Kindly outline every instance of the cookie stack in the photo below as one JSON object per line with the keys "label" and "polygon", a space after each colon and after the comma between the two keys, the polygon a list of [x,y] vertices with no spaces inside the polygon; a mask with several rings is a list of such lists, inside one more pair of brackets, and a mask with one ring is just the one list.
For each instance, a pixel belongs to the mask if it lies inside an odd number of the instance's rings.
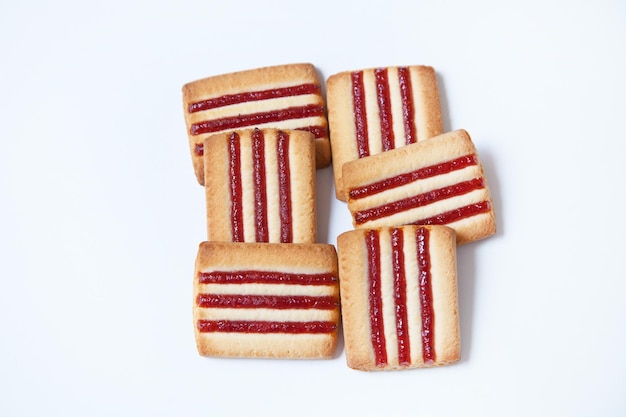
{"label": "cookie stack", "polygon": [[[317,73],[311,64],[291,64],[210,77],[183,86],[183,100],[191,154],[197,181],[206,188],[207,240],[199,245],[194,276],[194,326],[199,353],[208,356],[296,358],[331,358],[337,345],[340,305],[348,367],[362,370],[406,369],[454,363],[460,356],[456,246],[495,234],[493,205],[483,168],[469,134],[462,130],[444,133],[436,77],[433,68],[425,66],[390,67],[338,73],[327,78],[325,103]],[[355,228],[337,237],[337,247],[316,242],[315,169],[329,166],[331,148],[336,197],[347,204]]]}
{"label": "cookie stack", "polygon": [[326,81],[335,185],[337,198],[347,203],[355,230],[343,233],[336,239],[339,258],[342,316],[348,367],[363,370],[405,369],[450,364],[460,359],[460,336],[458,312],[456,245],[487,237],[495,232],[493,205],[481,163],[469,135],[463,130],[444,133],[436,77],[433,67],[410,66],[369,69],[334,74]]}
{"label": "cookie stack", "polygon": [[309,64],[295,64],[252,70],[212,77],[187,84],[183,88],[183,101],[193,165],[197,180],[206,190],[207,240],[200,244],[195,264],[193,317],[197,347],[200,354],[210,356],[280,358],[330,358],[334,353],[337,343],[340,308],[337,257],[334,245],[316,243],[315,169],[330,165],[330,148],[325,106],[315,68]]}

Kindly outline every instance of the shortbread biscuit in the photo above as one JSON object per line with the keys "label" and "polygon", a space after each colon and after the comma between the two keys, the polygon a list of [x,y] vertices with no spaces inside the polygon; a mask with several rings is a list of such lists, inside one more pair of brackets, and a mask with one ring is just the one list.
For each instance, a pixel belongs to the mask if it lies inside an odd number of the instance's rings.
{"label": "shortbread biscuit", "polygon": [[455,228],[458,245],[487,237],[495,233],[496,227],[492,199],[483,168],[474,145],[468,133],[463,130],[458,130],[400,148],[344,164],[343,177],[347,198],[347,206],[351,212],[354,228],[370,228],[411,224],[443,224]]}
{"label": "shortbread biscuit", "polygon": [[311,132],[268,129],[249,129],[210,136],[204,142],[204,159],[208,241],[295,243],[314,243],[316,239],[315,158],[314,138]]}
{"label": "shortbread biscuit", "polygon": [[347,363],[350,368],[367,371],[408,369],[450,364],[460,360],[460,331],[458,310],[455,231],[445,226],[403,226],[395,228],[363,229],[343,233],[338,238],[337,247],[339,259],[342,318]]}
{"label": "shortbread biscuit", "polygon": [[326,244],[209,242],[202,242],[199,247],[195,265],[193,307],[193,319],[198,352],[204,356],[251,358],[270,358],[317,359],[332,358],[337,344],[340,309],[337,258],[334,246]]}
{"label": "shortbread biscuit", "polygon": [[198,182],[202,185],[204,180],[202,155],[204,139],[210,135],[240,129],[257,127],[302,130],[312,132],[316,139],[316,167],[321,168],[330,165],[330,146],[324,100],[322,95],[320,79],[313,65],[304,63],[260,68],[214,76],[188,83],[182,88],[184,111],[193,165]]}
{"label": "shortbread biscuit", "polygon": [[330,129],[336,197],[342,201],[346,199],[342,178],[342,165],[347,162],[396,148],[444,133],[438,87],[434,68],[427,66],[409,66],[407,67],[389,67],[339,73],[329,77],[327,81],[327,96],[328,118]]}

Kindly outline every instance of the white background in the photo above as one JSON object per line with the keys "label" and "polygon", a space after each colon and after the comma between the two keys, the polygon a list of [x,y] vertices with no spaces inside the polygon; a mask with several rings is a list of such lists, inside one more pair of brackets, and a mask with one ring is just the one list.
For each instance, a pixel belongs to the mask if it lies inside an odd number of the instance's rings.
{"label": "white background", "polygon": [[[626,416],[626,221],[623,195],[626,178],[626,4],[622,1],[379,1],[343,2],[326,0],[305,3],[273,1],[142,1],[60,2],[2,1],[0,15],[0,416],[62,415],[67,416],[335,415],[510,416]],[[437,369],[368,373],[348,369],[342,342],[334,359],[326,361],[232,360],[202,358],[196,354],[191,315],[193,261],[205,231],[203,190],[194,180],[183,120],[181,86],[188,81],[231,71],[295,62],[313,62],[324,79],[335,72],[377,66],[425,64],[436,68],[447,130],[464,128],[471,134],[485,166],[497,213],[497,235],[458,249],[462,360],[456,365]],[[318,171],[319,241],[335,244],[337,234],[352,228],[346,206],[334,199],[331,168]]]}

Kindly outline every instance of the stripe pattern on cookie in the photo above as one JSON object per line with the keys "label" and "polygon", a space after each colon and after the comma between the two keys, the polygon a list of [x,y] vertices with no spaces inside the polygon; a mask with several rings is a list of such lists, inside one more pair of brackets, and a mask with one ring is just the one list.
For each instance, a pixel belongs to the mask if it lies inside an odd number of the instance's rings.
{"label": "stripe pattern on cookie", "polygon": [[386,67],[339,73],[331,76],[327,81],[328,116],[331,133],[331,142],[333,154],[335,182],[337,198],[345,200],[341,168],[344,163],[407,145],[443,133],[443,128],[437,83],[434,68],[426,66],[410,66],[406,67]]}
{"label": "stripe pattern on cookie", "polygon": [[239,129],[254,128],[272,128],[308,131],[315,137],[317,169],[330,165],[330,146],[325,106],[319,78],[313,64],[291,64],[254,69],[210,77],[189,83],[183,86],[183,103],[192,160],[198,182],[204,186],[203,164],[204,140],[210,135]]}
{"label": "stripe pattern on cookie", "polygon": [[199,353],[206,356],[281,358],[328,358],[332,356],[337,343],[340,303],[336,252],[332,245],[322,244],[306,244],[203,242],[200,246],[196,262],[194,282],[194,319],[196,340]]}
{"label": "stripe pattern on cookie", "polygon": [[315,148],[313,135],[309,132],[271,129],[251,129],[210,136],[205,141],[206,152],[204,156],[207,223],[208,240],[241,242],[312,243],[316,241],[315,170]]}
{"label": "stripe pattern on cookie", "polygon": [[474,145],[466,131],[458,130],[365,159],[356,160],[344,165],[343,174],[348,206],[352,216],[354,228],[368,228],[409,224],[428,225],[447,225],[455,229],[458,243],[462,244],[487,237],[495,233],[495,218],[491,196],[483,168]]}
{"label": "stripe pattern on cookie", "polygon": [[403,227],[360,230],[347,232],[338,237],[338,246],[343,319],[347,364],[352,368],[362,370],[382,370],[405,369],[449,364],[457,361],[460,356],[460,343],[457,296],[455,236],[453,230],[444,226],[405,226]]}

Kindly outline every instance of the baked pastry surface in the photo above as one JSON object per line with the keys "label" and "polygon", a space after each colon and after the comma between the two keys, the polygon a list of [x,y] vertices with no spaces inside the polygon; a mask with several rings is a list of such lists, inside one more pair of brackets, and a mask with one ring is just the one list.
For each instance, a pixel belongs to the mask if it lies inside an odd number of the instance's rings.
{"label": "baked pastry surface", "polygon": [[314,243],[316,239],[315,154],[315,140],[311,132],[301,131],[266,129],[248,129],[208,136],[204,143],[204,166],[207,221],[207,240],[214,241],[293,243]]}
{"label": "baked pastry surface", "polygon": [[430,139],[344,164],[343,175],[347,198],[347,204],[352,216],[354,228],[369,228],[410,224],[443,224],[455,229],[458,245],[490,236],[495,233],[496,225],[492,199],[483,167],[471,138],[465,130],[457,130]]}
{"label": "baked pastry surface", "polygon": [[288,129],[309,131],[315,136],[317,169],[330,165],[330,146],[324,100],[321,91],[321,82],[313,65],[306,63],[266,67],[236,72],[209,77],[185,84],[182,89],[183,97],[183,106],[189,141],[190,150],[195,174],[199,183],[204,186],[203,153],[203,144],[206,137],[213,134],[254,127]]}
{"label": "baked pastry surface", "polygon": [[455,231],[445,226],[405,226],[395,228],[362,229],[343,233],[338,238],[337,247],[339,259],[342,318],[347,363],[350,368],[367,371],[406,369],[451,364],[460,359],[460,335],[458,310]]}
{"label": "baked pastry surface", "polygon": [[346,199],[342,178],[342,165],[347,162],[417,142],[443,133],[443,127],[438,87],[434,69],[429,66],[409,66],[405,67],[386,67],[342,72],[329,77],[326,84],[327,94],[328,118],[330,129],[336,197],[342,201]]}
{"label": "baked pastry surface", "polygon": [[265,358],[320,359],[332,357],[337,344],[340,309],[337,258],[335,247],[327,244],[202,242],[199,247],[195,265],[193,305],[193,321],[198,352],[204,356],[250,358]]}

